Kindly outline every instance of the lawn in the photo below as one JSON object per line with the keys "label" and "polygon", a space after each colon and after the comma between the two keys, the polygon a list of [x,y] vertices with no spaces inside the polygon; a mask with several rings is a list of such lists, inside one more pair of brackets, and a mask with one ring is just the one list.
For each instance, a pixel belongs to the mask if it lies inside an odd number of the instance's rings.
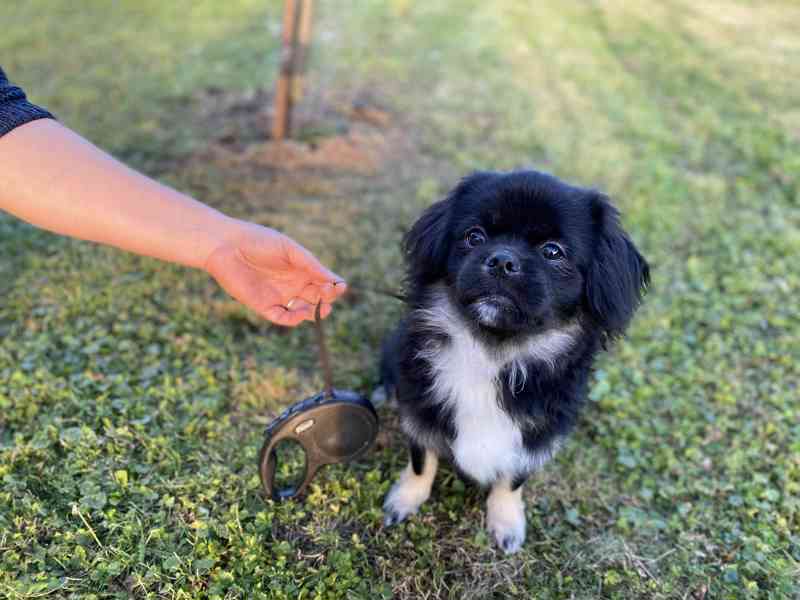
{"label": "lawn", "polygon": [[[10,76],[70,126],[129,163],[229,213],[278,228],[295,237],[350,280],[395,288],[402,272],[398,240],[415,215],[472,169],[533,166],[608,192],[621,209],[626,227],[653,267],[653,286],[628,335],[598,363],[588,408],[566,449],[527,485],[529,538],[521,552],[508,558],[495,550],[483,527],[483,495],[443,468],[420,515],[389,531],[382,526],[380,501],[407,458],[391,410],[381,409],[385,430],[376,449],[356,464],[324,470],[303,502],[264,502],[255,465],[265,424],[286,405],[322,388],[311,327],[284,330],[271,326],[234,303],[205,274],[57,237],[0,214],[0,596],[11,598],[403,598],[683,598],[800,598],[800,69],[800,7],[793,1],[542,2],[409,0],[318,3],[310,82],[300,105],[299,138],[314,145],[355,132],[375,151],[367,165],[303,165],[290,169],[270,161],[263,134],[276,67],[281,6],[278,0],[69,2],[65,0],[25,0],[4,9],[0,61]],[[338,385],[368,392],[375,383],[379,341],[403,308],[393,299],[354,292],[336,306],[328,325]],[[354,118],[354,104],[380,114],[379,125]]]}

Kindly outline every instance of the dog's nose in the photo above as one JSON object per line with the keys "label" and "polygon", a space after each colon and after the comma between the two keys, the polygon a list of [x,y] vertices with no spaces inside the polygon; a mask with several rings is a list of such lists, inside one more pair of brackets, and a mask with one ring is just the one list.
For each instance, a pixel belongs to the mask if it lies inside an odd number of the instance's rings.
{"label": "dog's nose", "polygon": [[491,273],[499,275],[515,275],[520,273],[520,262],[517,256],[507,249],[499,249],[490,254],[484,261],[484,267]]}

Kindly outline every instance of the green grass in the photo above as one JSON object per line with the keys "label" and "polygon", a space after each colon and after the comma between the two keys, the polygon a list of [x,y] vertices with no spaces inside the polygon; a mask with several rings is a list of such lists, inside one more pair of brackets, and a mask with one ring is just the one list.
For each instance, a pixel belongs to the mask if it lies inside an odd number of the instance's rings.
{"label": "green grass", "polygon": [[[0,54],[8,74],[69,125],[131,164],[234,214],[279,227],[309,246],[340,274],[392,287],[402,272],[397,242],[414,216],[470,169],[535,165],[572,181],[600,187],[614,197],[635,240],[653,265],[654,285],[628,336],[599,363],[588,409],[566,450],[527,486],[529,538],[522,552],[508,559],[494,550],[483,529],[483,497],[444,468],[421,515],[390,531],[381,527],[380,501],[406,458],[388,411],[386,442],[354,466],[330,468],[317,478],[305,503],[264,503],[254,467],[264,425],[281,407],[321,388],[310,327],[286,331],[269,326],[232,302],[203,274],[52,236],[0,216],[0,595],[12,598],[702,598],[799,598],[800,590],[800,113],[799,9],[793,2],[534,2],[378,1],[319,4],[309,108],[366,95],[391,108],[394,155],[376,174],[285,172],[256,167],[218,149],[220,136],[252,139],[255,117],[227,118],[226,107],[247,102],[274,81],[279,1],[75,3],[35,0],[5,9]],[[391,299],[351,294],[329,320],[338,384],[367,391],[375,380],[378,342],[401,310]]]}

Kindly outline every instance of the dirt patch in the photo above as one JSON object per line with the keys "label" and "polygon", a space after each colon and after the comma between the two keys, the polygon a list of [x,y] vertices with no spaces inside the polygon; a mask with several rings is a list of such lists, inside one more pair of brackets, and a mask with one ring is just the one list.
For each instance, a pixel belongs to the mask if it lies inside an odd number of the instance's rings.
{"label": "dirt patch", "polygon": [[382,135],[361,135],[352,133],[347,135],[324,138],[317,144],[306,144],[291,140],[279,142],[269,141],[258,147],[250,149],[249,156],[255,162],[280,168],[293,169],[309,167],[328,168],[367,173],[375,172],[381,161],[380,156],[385,150],[385,144]]}
{"label": "dirt patch", "polygon": [[408,147],[407,137],[396,124],[396,120],[389,110],[371,97],[363,94],[346,97],[330,95],[297,105],[293,113],[292,139],[277,141],[270,139],[272,112],[272,94],[266,90],[236,93],[218,89],[208,89],[197,99],[198,115],[208,129],[215,132],[210,146],[202,149],[195,158],[222,160],[228,168],[237,162],[276,170],[293,171],[305,169],[371,174],[377,172],[394,150]]}

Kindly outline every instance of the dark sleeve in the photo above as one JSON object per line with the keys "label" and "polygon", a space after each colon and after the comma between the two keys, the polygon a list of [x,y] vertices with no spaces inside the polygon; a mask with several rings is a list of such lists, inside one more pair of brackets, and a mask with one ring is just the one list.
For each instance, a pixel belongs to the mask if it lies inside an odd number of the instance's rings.
{"label": "dark sleeve", "polygon": [[4,72],[0,66],[0,137],[17,127],[34,120],[44,118],[54,118],[52,114],[46,110],[28,102],[22,89],[10,84]]}

